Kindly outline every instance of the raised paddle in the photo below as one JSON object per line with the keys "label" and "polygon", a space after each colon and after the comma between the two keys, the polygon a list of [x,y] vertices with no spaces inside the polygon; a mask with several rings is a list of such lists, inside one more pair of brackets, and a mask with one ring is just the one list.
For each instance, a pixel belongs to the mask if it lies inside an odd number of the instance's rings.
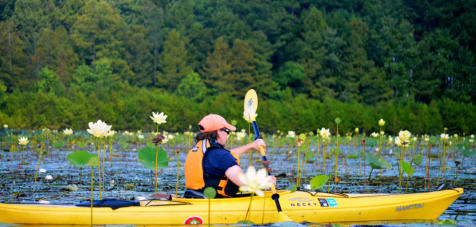
{"label": "raised paddle", "polygon": [[[253,128],[255,135],[255,140],[263,138],[260,135],[258,126],[256,120],[256,113],[258,104],[258,100],[256,92],[254,89],[249,89],[245,96],[244,103],[244,115],[248,114],[248,119],[252,121]],[[292,222],[292,220],[285,214],[282,211],[279,200],[279,195],[276,191],[275,185],[271,189],[273,194],[271,198],[274,200],[276,205],[279,216],[278,217],[279,222]],[[269,167],[270,162],[266,156],[266,151],[264,147],[260,145],[260,152],[263,164],[268,172],[269,175],[271,175],[271,171]]]}

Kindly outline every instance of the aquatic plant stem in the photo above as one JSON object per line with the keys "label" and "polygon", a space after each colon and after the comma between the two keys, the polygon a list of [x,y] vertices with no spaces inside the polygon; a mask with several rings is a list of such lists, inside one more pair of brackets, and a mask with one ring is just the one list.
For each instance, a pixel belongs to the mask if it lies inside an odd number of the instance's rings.
{"label": "aquatic plant stem", "polygon": [[431,160],[430,155],[431,143],[428,142],[428,145],[426,151],[426,158],[425,175],[425,188],[428,192],[429,190],[430,176],[429,168]]}
{"label": "aquatic plant stem", "polygon": [[298,144],[297,160],[297,168],[296,183],[296,187],[299,187],[300,179],[299,180],[300,174],[300,147]]}
{"label": "aquatic plant stem", "polygon": [[[99,199],[103,198],[102,197],[101,192],[102,185],[101,187],[102,184],[101,179],[102,181],[101,176],[101,165],[98,165],[98,175],[99,191]],[[98,154],[97,153],[98,160],[101,160],[101,152],[99,139],[97,139],[97,140]]]}
{"label": "aquatic plant stem", "polygon": [[92,165],[91,168],[91,188],[90,205],[90,209],[91,223],[91,227],[93,224],[93,187],[94,183],[93,185],[94,173],[94,169]]}
{"label": "aquatic plant stem", "polygon": [[212,199],[208,198],[208,226],[210,226],[211,222],[211,217],[210,213],[212,212],[210,212],[211,206],[211,200]]}
{"label": "aquatic plant stem", "polygon": [[[156,144],[156,148],[155,161],[155,194],[157,194],[158,180],[158,154],[159,146],[161,146]],[[157,124],[157,133],[159,133],[158,126]]]}
{"label": "aquatic plant stem", "polygon": [[250,197],[249,206],[248,206],[245,218],[245,221],[248,221],[250,211],[252,203],[252,201],[254,193],[251,193]]}
{"label": "aquatic plant stem", "polygon": [[35,174],[34,178],[34,182],[33,191],[37,190],[36,189],[36,184],[39,168],[40,162],[42,154],[42,152],[41,147],[38,155],[38,160]]}
{"label": "aquatic plant stem", "polygon": [[176,193],[174,194],[178,195],[178,191],[179,179],[179,153],[177,149],[176,154],[177,169],[176,180],[176,191],[175,189]]}
{"label": "aquatic plant stem", "polygon": [[105,140],[104,148],[102,154],[102,182],[103,180],[102,189],[102,190],[105,195],[105,181],[106,183],[105,176],[105,164],[104,166],[105,160],[105,155],[107,151],[107,147],[106,142]]}
{"label": "aquatic plant stem", "polygon": [[338,162],[339,150],[339,124],[337,123],[336,140],[336,146],[334,154],[335,154],[335,167],[334,184],[334,191],[336,191],[337,179]]}
{"label": "aquatic plant stem", "polygon": [[323,146],[322,157],[323,157],[322,164],[322,174],[325,174],[326,173],[325,170],[326,154],[326,145],[328,145],[324,142]]}

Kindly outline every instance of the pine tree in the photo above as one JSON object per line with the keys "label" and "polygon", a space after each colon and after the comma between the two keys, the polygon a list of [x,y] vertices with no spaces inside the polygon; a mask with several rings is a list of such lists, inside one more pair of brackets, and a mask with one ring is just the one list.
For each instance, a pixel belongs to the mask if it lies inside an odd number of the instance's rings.
{"label": "pine tree", "polygon": [[164,88],[168,91],[173,92],[177,89],[178,85],[183,78],[188,74],[192,72],[187,63],[187,51],[185,48],[185,42],[181,38],[180,34],[175,30],[170,31],[164,43],[164,49],[160,56],[160,60],[159,65],[160,71],[158,74],[158,86]]}

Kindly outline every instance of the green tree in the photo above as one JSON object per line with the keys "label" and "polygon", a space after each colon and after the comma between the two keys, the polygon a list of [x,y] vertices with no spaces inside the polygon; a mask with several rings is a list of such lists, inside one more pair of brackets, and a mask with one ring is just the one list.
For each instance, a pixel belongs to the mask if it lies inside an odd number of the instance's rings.
{"label": "green tree", "polygon": [[7,90],[10,92],[14,89],[25,89],[26,87],[34,82],[32,76],[28,72],[26,68],[27,60],[27,56],[23,53],[24,47],[23,43],[20,39],[15,28],[15,24],[13,20],[7,21],[0,21],[0,54],[0,76],[0,80],[4,82],[5,86],[7,86]]}
{"label": "green tree", "polygon": [[212,53],[208,53],[208,56],[206,60],[206,63],[203,68],[204,81],[208,88],[221,92],[229,91],[233,89],[233,84],[228,83],[228,82],[225,78],[231,77],[231,71],[232,67],[231,62],[231,58],[232,54],[227,43],[224,40],[222,36],[216,40],[214,49]]}
{"label": "green tree", "polygon": [[39,91],[45,93],[55,94],[59,85],[59,79],[56,73],[48,68],[49,67],[43,67],[39,73],[39,81],[37,86]]}
{"label": "green tree", "polygon": [[189,74],[184,78],[182,80],[178,86],[177,90],[177,94],[181,96],[185,97],[194,101],[201,101],[204,97],[206,93],[206,87],[205,85],[200,78],[200,74],[193,72]]}
{"label": "green tree", "polygon": [[160,71],[158,74],[158,83],[159,87],[165,88],[168,92],[174,92],[180,82],[187,74],[191,73],[191,69],[188,67],[187,60],[188,59],[187,52],[185,48],[185,41],[181,37],[179,33],[175,30],[170,31],[167,38],[164,43],[164,49],[160,56],[160,60],[159,65]]}
{"label": "green tree", "polygon": [[55,70],[62,83],[66,85],[70,82],[71,75],[78,63],[79,59],[73,49],[71,40],[63,26],[61,26],[54,30],[48,28],[43,30],[39,38],[35,52],[32,58],[32,61],[35,66],[37,72],[47,66],[50,70]]}
{"label": "green tree", "polygon": [[373,62],[367,59],[367,53],[364,47],[365,47],[368,37],[368,28],[362,20],[354,18],[347,23],[345,38],[347,45],[344,51],[343,59],[344,63],[344,67],[343,78],[339,79],[339,83],[342,83],[343,90],[340,96],[341,96],[343,100],[353,100],[362,101],[366,103],[374,103],[392,98],[393,92],[384,79],[383,74],[380,70],[376,68]]}
{"label": "green tree", "polygon": [[90,0],[86,2],[81,11],[82,12],[77,18],[71,29],[71,36],[75,44],[75,48],[81,60],[87,64],[89,64],[102,57],[107,57],[112,59],[119,58],[124,50],[121,38],[124,37],[124,23],[122,23],[120,16],[107,2],[103,1]]}
{"label": "green tree", "polygon": [[303,84],[303,82],[306,77],[303,66],[297,63],[290,61],[284,64],[279,70],[274,79],[281,87],[283,89],[287,87],[291,87],[295,89],[296,89],[300,88]]}

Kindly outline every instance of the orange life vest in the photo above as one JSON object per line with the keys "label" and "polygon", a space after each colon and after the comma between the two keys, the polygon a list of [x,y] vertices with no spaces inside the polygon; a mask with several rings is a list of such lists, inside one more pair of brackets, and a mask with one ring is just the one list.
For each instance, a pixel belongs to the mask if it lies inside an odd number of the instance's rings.
{"label": "orange life vest", "polygon": [[[185,172],[186,188],[199,191],[203,190],[205,188],[205,184],[203,170],[202,161],[207,151],[207,149],[211,146],[209,141],[205,139],[199,141],[192,147],[187,156],[184,167]],[[224,176],[219,182],[216,188],[217,189],[217,193],[225,197],[232,197],[226,194],[225,191],[226,186],[228,183],[228,177]],[[239,160],[236,155],[230,152],[236,160],[239,166]]]}

